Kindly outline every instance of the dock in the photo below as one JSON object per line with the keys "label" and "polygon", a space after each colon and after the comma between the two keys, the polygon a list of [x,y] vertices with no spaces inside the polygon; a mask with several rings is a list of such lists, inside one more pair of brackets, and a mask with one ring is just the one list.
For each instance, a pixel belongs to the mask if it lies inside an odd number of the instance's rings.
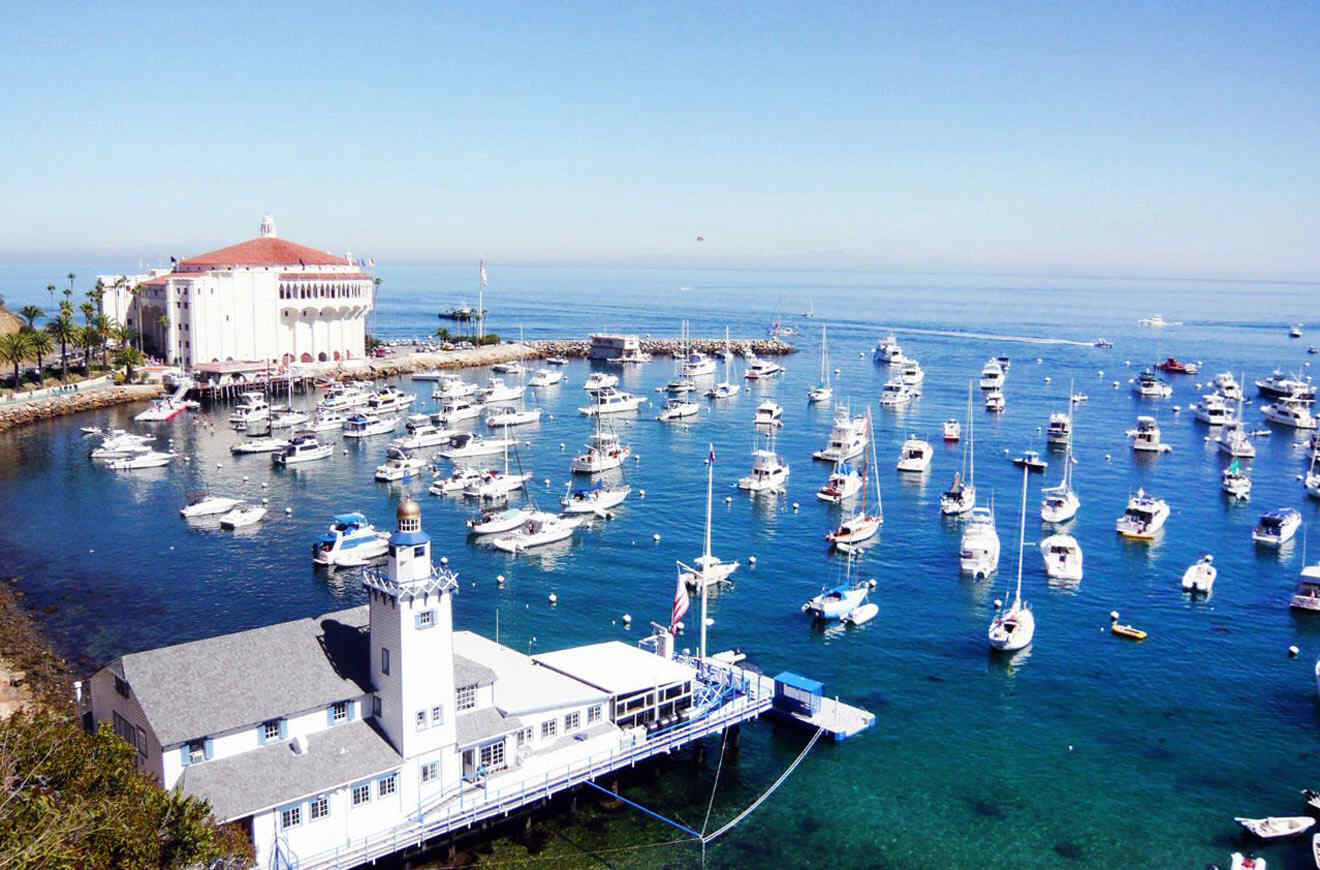
{"label": "dock", "polygon": [[823,695],[823,683],[786,671],[772,678],[758,674],[760,685],[757,691],[770,691],[775,698],[771,711],[782,719],[800,724],[812,730],[821,729],[837,742],[845,740],[875,726],[876,714]]}

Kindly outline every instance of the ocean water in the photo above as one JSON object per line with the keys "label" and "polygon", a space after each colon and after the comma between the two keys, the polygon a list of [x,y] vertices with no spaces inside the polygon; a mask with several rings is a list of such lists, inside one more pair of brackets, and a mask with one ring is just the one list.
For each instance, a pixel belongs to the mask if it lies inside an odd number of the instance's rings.
{"label": "ocean water", "polygon": [[[0,553],[64,647],[94,659],[348,606],[364,600],[355,574],[314,572],[309,547],[334,512],[356,508],[387,527],[402,493],[418,495],[425,527],[462,577],[456,623],[533,651],[612,638],[633,641],[670,612],[675,562],[700,553],[707,445],[716,451],[713,551],[744,562],[732,587],[712,597],[712,649],[742,646],[763,670],[793,669],[877,713],[877,727],[844,744],[822,744],[766,804],[707,851],[707,863],[908,867],[1097,867],[1138,861],[1153,867],[1201,867],[1245,846],[1231,817],[1302,813],[1298,788],[1320,784],[1320,726],[1312,667],[1320,648],[1320,621],[1286,607],[1306,550],[1320,560],[1320,539],[1307,543],[1318,510],[1297,479],[1307,460],[1294,432],[1276,427],[1257,443],[1252,500],[1232,504],[1219,491],[1220,458],[1187,408],[1216,371],[1231,369],[1251,381],[1277,368],[1305,370],[1312,334],[1290,341],[1285,326],[1305,320],[1315,287],[1217,282],[838,273],[491,268],[491,329],[538,339],[614,329],[673,336],[687,317],[696,335],[761,335],[776,314],[803,330],[785,375],[704,411],[689,427],[655,422],[669,361],[623,372],[623,387],[651,397],[641,413],[616,421],[640,459],[623,470],[635,492],[612,522],[597,521],[568,544],[512,559],[466,539],[467,503],[424,495],[428,480],[381,485],[370,478],[388,439],[349,444],[329,461],[290,471],[273,470],[266,455],[232,457],[223,407],[158,427],[192,462],[120,475],[93,467],[79,426],[129,423],[134,407],[95,412],[0,435]],[[828,326],[836,400],[873,411],[886,523],[853,572],[875,580],[880,616],[857,630],[815,628],[797,608],[844,571],[822,540],[839,513],[813,496],[830,468],[810,458],[829,433],[834,407],[807,405],[804,394],[817,376],[820,326]],[[937,499],[960,464],[961,448],[940,442],[940,421],[964,415],[967,385],[990,355],[1010,355],[1005,414],[987,415],[975,393],[977,484],[982,502],[993,496],[1003,551],[997,576],[974,582],[958,575],[959,523],[940,517]],[[1085,548],[1085,578],[1073,589],[1049,585],[1033,544],[1049,532],[1038,520],[1040,487],[1058,482],[1062,455],[1046,451],[1042,429],[1051,411],[1066,410],[1069,382],[1090,398],[1075,410],[1075,482],[1083,506],[1069,529]],[[558,828],[538,863],[689,866],[700,858],[694,845],[666,845],[677,833],[637,814],[587,815]],[[534,397],[548,417],[521,432],[535,503],[551,507],[568,482],[568,461],[592,430],[578,411],[588,364],[570,363],[565,384]],[[438,326],[437,310],[476,297],[474,269],[387,267],[375,330],[385,336],[423,335]],[[709,827],[731,818],[766,788],[806,742],[803,732],[766,722],[744,730],[742,750],[723,765]],[[988,653],[985,628],[1014,578],[1021,476],[1008,457],[1030,447],[1047,455],[1050,469],[1030,478],[1022,586],[1038,617],[1035,643],[1012,659]],[[752,497],[732,487],[750,465],[753,408],[765,396],[785,406],[777,447],[793,468],[785,495]],[[719,755],[714,745],[703,768],[675,760],[629,795],[700,828]],[[268,499],[273,514],[257,529],[235,534],[182,522],[176,511],[194,489]],[[898,413],[874,404],[890,371],[871,362],[870,349],[890,328],[926,371],[923,397]],[[1112,524],[1137,486],[1168,500],[1173,513],[1160,539],[1149,546],[1119,540]],[[1170,355],[1204,362],[1199,376],[1171,376],[1173,399],[1139,400],[1128,382],[1144,365]],[[1249,532],[1263,510],[1297,506],[1307,523],[1292,544],[1277,551],[1255,547]],[[1155,414],[1173,453],[1135,458],[1123,434],[1140,414]],[[1192,600],[1179,590],[1180,573],[1204,550],[1213,553],[1220,573],[1212,597]],[[11,307],[45,297],[40,267],[0,267]],[[933,470],[915,478],[893,470],[899,446],[912,433],[935,445]],[[1309,866],[1305,841],[1255,848],[1275,866]],[[1141,644],[1110,636],[1108,612],[1151,632]],[[1138,328],[1135,320],[1156,311],[1184,325],[1160,331]],[[521,846],[499,842],[489,863],[528,858]],[[430,385],[403,380],[428,409]],[[1114,349],[1089,346],[1102,334]]]}

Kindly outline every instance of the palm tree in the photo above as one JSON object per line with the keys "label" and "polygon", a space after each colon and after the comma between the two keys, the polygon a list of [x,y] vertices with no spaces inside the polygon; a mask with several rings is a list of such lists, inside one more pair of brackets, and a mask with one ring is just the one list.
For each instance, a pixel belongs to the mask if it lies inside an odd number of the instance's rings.
{"label": "palm tree", "polygon": [[95,307],[89,302],[84,302],[79,306],[79,310],[83,315],[86,325],[91,325],[95,315]]}
{"label": "palm tree", "polygon": [[44,356],[49,354],[53,350],[54,340],[48,332],[43,330],[35,330],[27,334],[29,348],[29,352],[36,357],[38,372],[38,380],[44,383]]}
{"label": "palm tree", "polygon": [[19,332],[0,336],[0,359],[8,363],[12,363],[14,372],[13,385],[16,391],[20,385],[20,364],[28,356],[28,334]]}
{"label": "palm tree", "polygon": [[46,290],[50,294],[51,298],[51,302],[52,306],[56,305],[55,295],[56,291],[56,286],[52,283],[47,285]]}
{"label": "palm tree", "polygon": [[[130,293],[133,298],[134,302],[130,304],[130,313],[134,307],[138,307],[138,319],[141,326],[141,313],[140,298],[147,288],[144,284],[139,283],[130,290]],[[144,332],[140,328],[137,332],[138,346],[141,351],[144,337]]]}
{"label": "palm tree", "polygon": [[164,359],[167,364],[172,364],[170,349],[169,335],[170,317],[167,312],[160,315],[158,322],[165,332],[164,338],[162,342]]}
{"label": "palm tree", "polygon": [[68,345],[76,339],[77,328],[74,324],[69,313],[62,309],[58,317],[47,324],[46,329],[55,340],[60,343],[61,356],[62,380],[67,382],[68,370]]}
{"label": "palm tree", "polygon": [[143,353],[130,345],[124,344],[117,348],[114,355],[114,364],[118,367],[124,367],[126,371],[125,382],[132,382],[134,374],[133,369],[143,362]]}
{"label": "palm tree", "polygon": [[44,312],[39,306],[29,304],[23,307],[18,312],[27,322],[26,328],[29,332],[35,329],[35,320],[45,315]]}
{"label": "palm tree", "polygon": [[100,333],[91,325],[77,328],[76,344],[83,352],[83,363],[84,371],[87,376],[91,375],[91,353],[100,343]]}
{"label": "palm tree", "polygon": [[100,340],[103,368],[108,368],[108,341],[110,337],[113,326],[113,321],[103,313],[99,313],[93,318],[93,322],[90,324],[97,332]]}
{"label": "palm tree", "polygon": [[66,297],[71,297],[73,293],[73,285],[76,275],[71,272],[66,275],[69,282],[69,286],[65,292]]}

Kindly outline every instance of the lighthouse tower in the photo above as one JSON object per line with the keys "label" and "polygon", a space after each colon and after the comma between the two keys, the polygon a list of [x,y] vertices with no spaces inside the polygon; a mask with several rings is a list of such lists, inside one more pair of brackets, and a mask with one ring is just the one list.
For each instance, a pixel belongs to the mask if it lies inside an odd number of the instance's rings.
{"label": "lighthouse tower", "polygon": [[408,497],[397,508],[397,530],[390,536],[387,567],[364,572],[363,583],[369,594],[371,673],[379,703],[378,722],[387,737],[404,758],[445,749],[452,750],[456,742],[454,664],[452,637],[452,596],[457,590],[457,575],[445,568],[432,566],[430,537],[422,531],[420,507]]}

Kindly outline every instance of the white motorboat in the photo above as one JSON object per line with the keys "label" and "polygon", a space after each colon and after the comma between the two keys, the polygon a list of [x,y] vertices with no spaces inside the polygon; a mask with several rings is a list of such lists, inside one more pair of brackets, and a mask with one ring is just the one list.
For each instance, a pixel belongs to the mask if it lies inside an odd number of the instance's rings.
{"label": "white motorboat", "polygon": [[1235,401],[1241,399],[1243,395],[1241,386],[1230,371],[1216,373],[1213,384],[1226,401]]}
{"label": "white motorboat", "polygon": [[565,514],[594,514],[602,516],[610,509],[622,503],[631,492],[631,488],[625,484],[607,484],[599,480],[592,486],[585,489],[572,489],[571,485],[560,503]]}
{"label": "white motorboat", "polygon": [[957,419],[951,418],[945,421],[942,425],[942,436],[944,441],[949,442],[958,442],[961,438],[961,423]]}
{"label": "white motorboat", "polygon": [[1252,481],[1249,473],[1240,468],[1239,461],[1235,458],[1231,464],[1221,474],[1221,486],[1224,492],[1239,500],[1248,500],[1252,487]]}
{"label": "white motorboat", "polygon": [[1290,338],[1299,338],[1303,336],[1302,324],[1294,324],[1290,327],[1289,334]]}
{"label": "white motorboat", "polygon": [[105,437],[100,446],[91,451],[91,458],[95,460],[112,460],[152,451],[150,443],[155,440],[155,436],[144,436],[120,431]]}
{"label": "white motorboat", "polygon": [[1213,563],[1213,555],[1204,553],[1198,560],[1186,569],[1181,579],[1181,588],[1187,592],[1207,594],[1211,592],[1217,575],[1217,570]]}
{"label": "white motorboat", "polygon": [[856,495],[863,487],[864,478],[855,467],[848,463],[836,463],[834,470],[828,476],[826,483],[817,491],[817,497],[821,500],[829,503],[838,504]]}
{"label": "white motorboat", "polygon": [[1252,538],[1255,543],[1270,546],[1280,546],[1293,538],[1301,523],[1301,514],[1295,508],[1278,508],[1262,515],[1252,533]]}
{"label": "white motorboat", "polygon": [[919,388],[924,382],[925,374],[919,364],[916,360],[909,360],[901,368],[899,378],[903,384],[911,388]]}
{"label": "white motorboat", "polygon": [[1052,412],[1049,416],[1046,431],[1046,439],[1048,444],[1061,446],[1066,445],[1070,442],[1072,434],[1072,420],[1071,413],[1059,412]]}
{"label": "white motorboat", "polygon": [[1048,460],[1042,459],[1038,451],[1028,449],[1011,460],[1014,465],[1020,467],[1024,467],[1033,472],[1044,472],[1048,466]]}
{"label": "white motorboat", "polygon": [[827,347],[826,327],[822,326],[820,360],[820,366],[817,384],[808,391],[808,402],[815,403],[827,401],[832,397],[831,375],[830,364]]}
{"label": "white motorboat", "polygon": [[584,383],[584,390],[589,394],[594,395],[600,391],[617,387],[619,380],[618,375],[600,372],[594,372],[589,375]]}
{"label": "white motorboat", "polygon": [[389,534],[375,529],[363,514],[356,511],[333,516],[328,530],[317,538],[312,547],[312,557],[314,564],[327,567],[354,567],[364,565],[387,554]]}
{"label": "white motorboat", "polygon": [[511,493],[523,487],[534,475],[530,472],[510,472],[507,467],[507,458],[505,470],[487,470],[482,472],[477,479],[468,483],[462,492],[465,496],[488,500],[495,500],[505,498]]}
{"label": "white motorboat", "polygon": [[697,390],[697,386],[695,382],[685,377],[681,377],[670,380],[664,387],[664,391],[671,395],[680,396],[693,392]]}
{"label": "white motorboat", "polygon": [[1225,424],[1212,439],[1216,444],[1218,449],[1232,457],[1249,459],[1255,457],[1256,451],[1254,444],[1239,419],[1235,419]]}
{"label": "white motorboat", "polygon": [[430,423],[414,426],[408,435],[392,440],[390,445],[406,450],[418,450],[443,446],[449,443],[453,436],[458,433],[454,430],[446,428],[442,428]]}
{"label": "white motorboat", "polygon": [[137,453],[133,455],[116,458],[109,461],[108,467],[116,471],[137,470],[161,467],[169,464],[174,457],[174,453],[151,450],[145,452]]}
{"label": "white motorboat", "polygon": [[[960,515],[972,510],[976,504],[976,490],[974,482],[974,423],[971,415],[972,385],[970,381],[968,385],[967,416],[969,438],[963,449],[962,466],[959,472],[955,474],[951,488],[940,495],[940,512],[945,515]],[[946,434],[948,425],[946,421]]]}
{"label": "white motorboat", "polygon": [[190,500],[189,504],[180,509],[180,515],[186,519],[190,519],[226,513],[240,504],[241,500],[230,497],[209,495],[205,493],[198,493]]}
{"label": "white motorboat", "polygon": [[715,360],[698,351],[693,350],[688,354],[682,369],[682,375],[686,378],[709,377],[716,375],[716,364]]}
{"label": "white motorboat", "polygon": [[230,452],[237,455],[247,454],[270,453],[283,449],[290,443],[287,439],[268,437],[249,438],[231,445]]}
{"label": "white motorboat", "polygon": [[923,473],[930,469],[933,456],[933,449],[929,443],[912,435],[901,446],[896,467],[898,471],[912,473]]}
{"label": "white motorboat", "polygon": [[625,460],[631,456],[631,447],[622,444],[616,432],[602,428],[598,417],[597,429],[589,438],[585,452],[574,457],[571,461],[570,469],[572,473],[595,474],[620,467]]}
{"label": "white motorboat", "polygon": [[1001,413],[1005,410],[1006,404],[1005,397],[1002,391],[996,389],[986,393],[984,402],[984,406],[987,411],[994,413]]}
{"label": "white motorboat", "polygon": [[[875,536],[883,522],[883,508],[879,477],[878,465],[875,459],[875,446],[872,442],[869,468],[865,466],[861,469],[862,488],[861,495],[856,512],[851,516],[845,517],[839,525],[825,535],[825,539],[839,549],[850,552],[859,544]],[[874,507],[869,504],[870,500],[868,490],[874,479]],[[868,410],[867,423],[869,428],[870,421]]]}
{"label": "white motorboat", "polygon": [[1014,598],[1008,607],[996,613],[987,631],[988,641],[993,650],[1010,652],[1022,649],[1029,645],[1034,637],[1035,625],[1034,614],[1030,607],[1021,597],[1022,570],[1025,541],[1025,521],[1028,471],[1024,470],[1020,519],[1019,552],[1017,571],[1017,583]]}
{"label": "white motorboat", "polygon": [[370,395],[367,391],[353,385],[343,384],[332,384],[327,390],[318,404],[318,410],[342,412],[365,405]]}
{"label": "white motorboat", "polygon": [[260,522],[267,514],[267,508],[259,505],[244,505],[231,510],[220,517],[219,524],[222,529],[232,530],[252,526]]}
{"label": "white motorboat", "polygon": [[517,360],[512,360],[495,363],[491,367],[493,372],[503,374],[523,374],[525,370],[521,362]]}
{"label": "white motorboat", "polygon": [[882,407],[903,407],[910,404],[919,394],[914,388],[897,379],[891,379],[884,384],[877,403]]}
{"label": "white motorboat", "polygon": [[1310,816],[1299,816],[1295,817],[1279,817],[1251,818],[1235,817],[1234,821],[1258,838],[1268,840],[1290,837],[1304,833],[1315,825],[1316,819]]}
{"label": "white motorboat", "polygon": [[433,415],[433,420],[438,424],[448,427],[465,420],[480,418],[485,405],[479,400],[468,397],[456,397],[445,400],[440,411]]}
{"label": "white motorboat", "polygon": [[1133,392],[1144,398],[1169,398],[1172,394],[1172,387],[1166,382],[1158,378],[1152,370],[1144,369],[1133,384]]}
{"label": "white motorboat", "polygon": [[258,392],[247,392],[242,394],[239,405],[235,407],[229,418],[230,424],[237,429],[245,429],[250,422],[269,419],[270,411],[264,395]]}
{"label": "white motorboat", "polygon": [[444,403],[449,400],[467,398],[475,395],[479,389],[478,385],[465,381],[456,375],[445,375],[439,382],[433,390],[432,397]]}
{"label": "white motorboat", "polygon": [[1320,472],[1317,468],[1318,463],[1320,463],[1320,449],[1313,448],[1309,468],[1303,478],[1304,486],[1309,496],[1316,498],[1320,498]]}
{"label": "white motorboat", "polygon": [[454,469],[451,475],[447,477],[436,477],[427,491],[433,495],[461,495],[468,485],[474,481],[480,480],[483,474],[482,470],[466,466],[461,466]]}
{"label": "white motorboat", "polygon": [[561,356],[550,356],[545,358],[546,365],[559,366],[563,366],[567,365],[567,359]]}
{"label": "white motorboat", "polygon": [[135,422],[166,422],[175,418],[187,410],[187,405],[171,396],[165,396],[153,401],[148,408],[140,412],[133,418]]}
{"label": "white motorboat", "polygon": [[826,447],[812,454],[815,459],[832,462],[846,461],[862,455],[868,443],[869,426],[867,416],[852,417],[848,406],[844,404],[836,408],[833,426]]}
{"label": "white motorboat", "polygon": [[780,374],[786,370],[780,365],[772,360],[757,358],[750,348],[745,352],[745,363],[744,378],[748,380],[760,380]]}
{"label": "white motorboat", "polygon": [[782,426],[782,407],[769,398],[759,404],[755,410],[753,424],[758,427],[775,427]]}
{"label": "white motorboat", "polygon": [[[1305,610],[1320,611],[1320,563],[1308,566],[1304,566],[1301,570],[1298,583],[1290,600],[1290,607]],[[1320,809],[1320,805],[1312,804],[1315,808]]]}
{"label": "white motorboat", "polygon": [[[1232,852],[1230,858],[1231,861],[1229,870],[1266,870],[1267,864],[1267,860],[1262,857],[1244,855],[1242,852]],[[1320,867],[1320,860],[1317,860],[1317,866]]]}
{"label": "white motorboat", "polygon": [[432,368],[412,373],[411,376],[412,380],[417,381],[434,382],[439,381],[448,375],[444,372],[436,368]]}
{"label": "white motorboat", "polygon": [[518,401],[525,395],[525,387],[521,385],[507,385],[501,377],[490,377],[485,387],[478,391],[478,396],[482,402],[487,404]]}
{"label": "white motorboat", "polygon": [[497,428],[535,423],[539,423],[542,415],[542,409],[515,408],[512,404],[489,410],[485,421],[488,428]]}
{"label": "white motorboat", "polygon": [[550,513],[537,511],[530,516],[516,529],[505,535],[495,538],[491,543],[494,548],[513,554],[564,540],[570,537],[581,522],[579,517],[563,517]]}
{"label": "white motorboat", "polygon": [[1259,379],[1255,382],[1260,396],[1272,399],[1280,399],[1300,401],[1309,404],[1315,400],[1315,390],[1310,377],[1302,378],[1299,373],[1288,377],[1281,371],[1276,369],[1269,377]]}
{"label": "white motorboat", "polygon": [[424,459],[398,447],[388,447],[386,461],[376,468],[374,478],[379,481],[408,480],[418,475],[428,467],[428,462]]}
{"label": "white motorboat", "polygon": [[316,412],[303,428],[315,432],[342,430],[346,418],[337,411],[322,409]]}
{"label": "white motorboat", "polygon": [[1196,419],[1213,427],[1225,425],[1233,419],[1233,414],[1227,404],[1224,396],[1218,393],[1209,393],[1202,396],[1201,401],[1194,406],[1196,411]]}
{"label": "white motorboat", "polygon": [[313,432],[302,431],[295,434],[283,448],[271,454],[272,463],[285,466],[326,459],[333,455],[334,449],[332,444],[320,442]]}
{"label": "white motorboat", "polygon": [[600,416],[610,414],[635,412],[648,399],[644,396],[625,393],[610,388],[597,393],[595,403],[578,409],[581,414],[588,416]]}
{"label": "white motorboat", "polygon": [[1080,545],[1074,537],[1065,533],[1056,533],[1040,541],[1039,547],[1047,576],[1053,579],[1075,582],[1083,578],[1083,554]]}
{"label": "white motorboat", "polygon": [[405,393],[393,385],[387,385],[375,393],[370,395],[366,403],[367,412],[376,414],[378,416],[405,412],[415,399],[412,393]]}
{"label": "white motorboat", "polygon": [[873,355],[876,362],[888,365],[894,365],[904,357],[901,347],[893,333],[890,333],[878,342]]}
{"label": "white motorboat", "polygon": [[532,375],[527,382],[529,387],[538,388],[544,388],[560,384],[563,380],[564,376],[562,372],[557,370],[546,368],[539,368]]}
{"label": "white motorboat", "polygon": [[1260,410],[1267,420],[1289,427],[1301,430],[1309,430],[1316,429],[1316,420],[1303,403],[1296,401],[1277,400],[1279,401],[1261,406]]}
{"label": "white motorboat", "polygon": [[1138,325],[1150,328],[1163,328],[1183,325],[1179,322],[1167,321],[1162,314],[1154,314],[1154,315],[1142,318],[1138,320]]}
{"label": "white motorboat", "polygon": [[1041,516],[1042,521],[1055,524],[1060,524],[1070,521],[1076,514],[1080,506],[1080,501],[1072,486],[1072,469],[1075,461],[1071,455],[1071,444],[1064,458],[1064,475],[1059,485],[1042,489]]}
{"label": "white motorboat", "polygon": [[467,521],[467,525],[472,534],[481,535],[497,534],[507,532],[517,528],[525,521],[533,515],[533,511],[525,507],[510,507],[501,509],[484,511],[478,516]]}
{"label": "white motorboat", "polygon": [[1160,453],[1172,451],[1172,446],[1162,442],[1160,427],[1154,417],[1142,415],[1138,417],[1136,428],[1127,430],[1125,434],[1131,441],[1131,446],[1134,451]]}
{"label": "white motorboat", "polygon": [[308,423],[310,419],[309,414],[288,408],[272,409],[270,420],[271,429],[290,428]]}
{"label": "white motorboat", "polygon": [[516,439],[487,437],[474,433],[459,432],[452,437],[447,448],[439,452],[440,456],[452,461],[459,461],[499,454],[517,443]]}
{"label": "white motorboat", "polygon": [[782,489],[790,473],[789,466],[780,455],[773,451],[773,436],[766,438],[766,446],[754,449],[752,453],[753,461],[750,473],[739,479],[737,485],[739,489],[755,493],[778,491]]}
{"label": "white motorboat", "polygon": [[347,438],[361,438],[394,433],[397,428],[399,421],[397,417],[388,417],[382,418],[372,413],[355,413],[346,420],[343,427],[343,435]]}
{"label": "white motorboat", "polygon": [[971,575],[972,579],[985,578],[996,572],[1000,554],[1000,544],[992,507],[981,506],[972,509],[963,529],[959,552],[960,569],[962,573]]}
{"label": "white motorboat", "polygon": [[669,398],[657,417],[657,421],[666,422],[680,421],[689,418],[698,416],[701,408],[697,403],[681,398]]}
{"label": "white motorboat", "polygon": [[1125,538],[1147,541],[1152,540],[1162,528],[1170,515],[1170,508],[1164,500],[1147,495],[1140,487],[1136,494],[1130,497],[1124,513],[1116,522],[1116,531]]}
{"label": "white motorboat", "polygon": [[998,360],[992,358],[983,366],[979,383],[980,389],[988,391],[1002,390],[1005,379],[1004,371]]}

